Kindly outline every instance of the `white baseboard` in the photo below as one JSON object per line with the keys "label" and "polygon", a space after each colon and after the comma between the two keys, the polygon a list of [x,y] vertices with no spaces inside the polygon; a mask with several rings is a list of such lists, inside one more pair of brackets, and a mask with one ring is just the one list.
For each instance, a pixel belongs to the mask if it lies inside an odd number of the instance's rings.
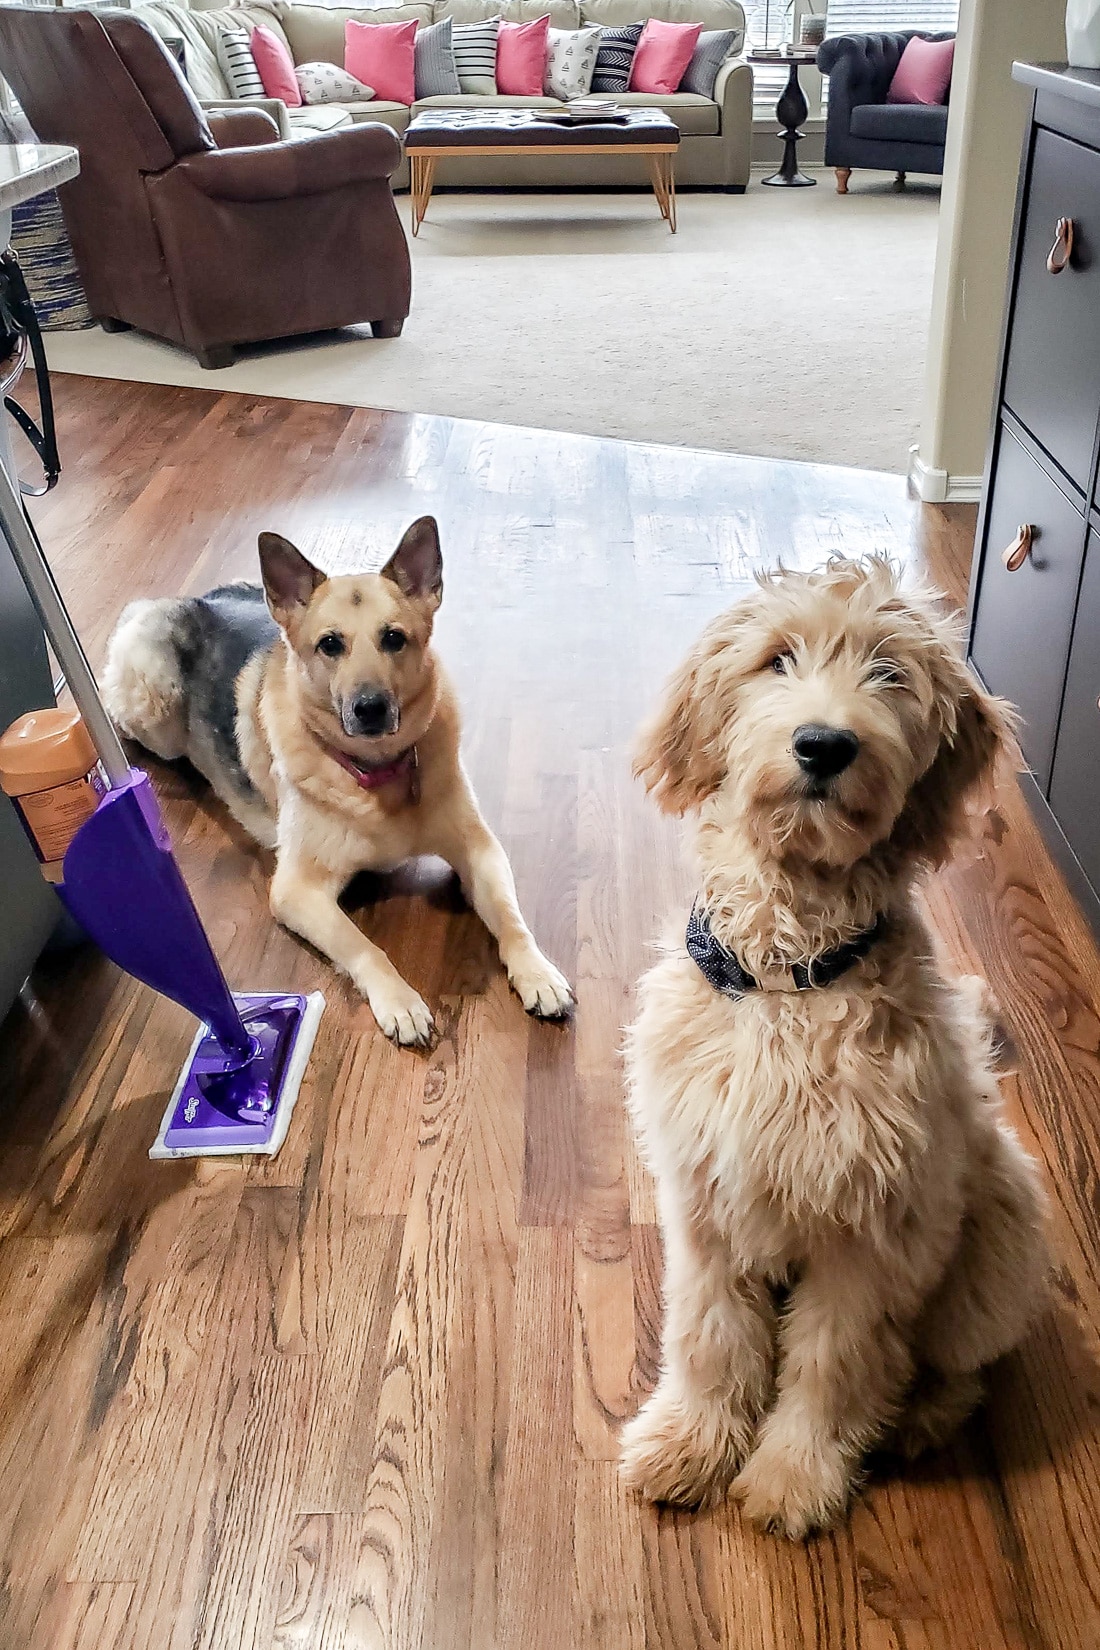
{"label": "white baseboard", "polygon": [[933,503],[956,502],[961,503],[971,503],[980,501],[984,477],[980,475],[959,475],[927,465],[920,456],[919,449],[915,446],[910,449],[909,482],[913,490],[922,502]]}

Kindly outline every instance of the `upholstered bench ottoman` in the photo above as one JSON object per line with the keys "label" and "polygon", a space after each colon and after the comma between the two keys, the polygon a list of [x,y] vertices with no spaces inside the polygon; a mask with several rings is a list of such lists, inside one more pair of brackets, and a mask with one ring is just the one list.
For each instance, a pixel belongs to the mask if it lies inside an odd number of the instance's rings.
{"label": "upholstered bench ottoman", "polygon": [[566,117],[551,121],[529,110],[460,110],[441,108],[419,113],[408,125],[404,139],[411,170],[412,233],[417,235],[430,201],[437,161],[446,156],[496,156],[524,151],[550,155],[577,154],[594,156],[632,153],[648,157],[654,193],[661,212],[673,234],[676,229],[674,161],[681,135],[675,122],[662,111],[646,108],[625,109],[621,118],[598,122],[572,122]]}

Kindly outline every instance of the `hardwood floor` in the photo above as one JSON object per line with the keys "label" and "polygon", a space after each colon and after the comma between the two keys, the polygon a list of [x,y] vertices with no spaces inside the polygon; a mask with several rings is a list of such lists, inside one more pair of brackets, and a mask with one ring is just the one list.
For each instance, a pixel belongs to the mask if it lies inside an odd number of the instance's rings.
{"label": "hardwood floor", "polygon": [[145,1155],[192,1033],[184,1013],[85,952],[44,962],[0,1036],[0,1646],[31,1650],[1047,1650],[1100,1645],[1100,1223],[1100,962],[1015,790],[1004,791],[973,856],[933,882],[927,898],[947,953],[992,980],[1021,1053],[1010,1104],[1052,1188],[1058,1272],[1052,1309],[1022,1350],[992,1372],[989,1405],[950,1449],[908,1470],[877,1469],[845,1528],[795,1549],[749,1531],[731,1506],[698,1516],[654,1512],[624,1495],[615,1478],[616,1428],[654,1381],[661,1265],[651,1190],[624,1127],[617,1045],[653,934],[690,889],[675,835],[629,780],[628,741],[665,674],[705,619],[740,593],[755,566],[877,547],[926,566],[960,599],[966,580],[974,511],[915,507],[892,478],[228,394],[58,378],[63,483],[33,509],[56,573],[94,659],[123,601],[254,574],[256,531],[278,528],[331,569],[379,564],[417,513],[439,515],[447,571],[439,640],[466,704],[468,762],[484,805],[511,854],[524,907],[543,945],[579,986],[574,1027],[533,1024],[509,994],[489,940],[433,868],[356,890],[357,917],[435,1008],[444,1036],[427,1058],[390,1048],[348,986],[268,917],[265,863],[186,772],[154,768],[185,874],[234,986],[323,987],[329,1004],[287,1143],[275,1162],[152,1164]]}

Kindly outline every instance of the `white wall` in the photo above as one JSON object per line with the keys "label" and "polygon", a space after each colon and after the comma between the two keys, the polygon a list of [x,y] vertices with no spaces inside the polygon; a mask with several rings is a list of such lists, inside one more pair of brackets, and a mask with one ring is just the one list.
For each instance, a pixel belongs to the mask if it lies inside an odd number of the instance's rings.
{"label": "white wall", "polygon": [[1065,0],[962,0],[955,60],[930,327],[925,401],[920,439],[910,476],[922,498],[977,498],[988,439],[1018,173],[1031,92],[1010,79],[1013,60],[1065,61]]}

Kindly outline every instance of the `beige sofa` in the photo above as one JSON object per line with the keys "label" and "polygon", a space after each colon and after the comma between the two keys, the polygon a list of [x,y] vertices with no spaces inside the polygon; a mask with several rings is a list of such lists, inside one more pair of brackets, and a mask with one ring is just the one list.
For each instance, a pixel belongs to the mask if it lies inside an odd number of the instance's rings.
{"label": "beige sofa", "polygon": [[[290,4],[283,0],[262,0],[218,10],[193,10],[172,0],[153,0],[133,8],[164,36],[184,39],[187,76],[199,100],[212,107],[231,100],[216,54],[218,26],[251,27],[262,22],[282,36],[297,64],[320,60],[343,63],[344,21],[390,22],[415,18],[425,24],[450,16],[458,23],[498,16],[525,22],[549,12],[553,27],[572,28],[587,24],[615,27],[651,16],[674,22],[701,22],[705,29],[744,29],[744,14],[738,0],[425,0],[421,3],[359,9]],[[662,108],[678,123],[681,134],[676,183],[743,191],[749,178],[752,125],[752,70],[744,59],[736,55],[721,65],[712,99],[689,93],[656,96],[627,92],[616,99],[626,105]],[[517,155],[498,158],[440,161],[436,186],[625,186],[649,183],[643,158]],[[380,101],[287,110],[282,103],[265,99],[257,104],[274,114],[284,136],[361,121],[382,121],[401,135],[414,114],[427,107],[553,107],[555,99],[460,96],[428,98],[411,106]],[[408,187],[408,167],[405,161],[393,179],[395,187]]]}

